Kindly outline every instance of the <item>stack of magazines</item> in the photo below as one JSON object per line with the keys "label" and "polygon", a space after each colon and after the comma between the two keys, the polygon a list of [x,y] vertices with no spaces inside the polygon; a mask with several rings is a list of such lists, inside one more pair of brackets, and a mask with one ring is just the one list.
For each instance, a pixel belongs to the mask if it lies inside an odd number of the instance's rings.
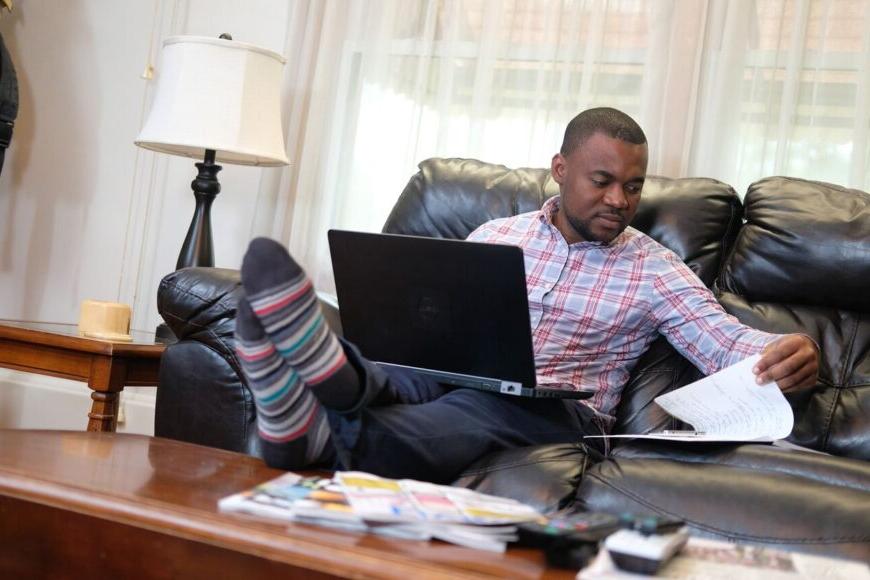
{"label": "stack of magazines", "polygon": [[288,473],[243,492],[219,500],[219,509],[224,512],[240,512],[277,520],[308,523],[354,531],[375,533],[392,537],[421,540],[438,539],[472,548],[502,552],[508,542],[516,540],[516,524],[541,518],[535,509],[514,500],[478,493],[471,490],[411,480],[392,480],[361,472],[336,472],[332,478],[306,477],[293,473]]}

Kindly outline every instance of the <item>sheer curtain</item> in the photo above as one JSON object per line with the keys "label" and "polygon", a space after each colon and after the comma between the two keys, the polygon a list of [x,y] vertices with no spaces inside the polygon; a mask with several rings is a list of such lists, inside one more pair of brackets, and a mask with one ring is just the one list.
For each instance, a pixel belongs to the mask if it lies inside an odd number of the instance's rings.
{"label": "sheer curtain", "polygon": [[868,167],[867,134],[870,121],[870,2],[863,0],[756,0],[752,2],[728,2],[716,0],[709,3],[708,32],[703,51],[702,79],[689,172],[720,178],[742,192],[753,180],[776,174],[826,181],[867,190],[870,186]]}
{"label": "sheer curtain", "polygon": [[272,230],[300,258],[321,290],[333,289],[325,231],[331,227],[378,231],[418,161],[435,156],[471,157],[512,166],[547,166],[560,144],[565,124],[578,112],[592,106],[615,106],[634,116],[644,128],[650,143],[650,172],[672,176],[696,175],[718,177],[742,192],[753,179],[777,173],[826,180],[856,187],[868,187],[867,149],[870,1],[860,0],[446,0],[298,0],[294,5],[295,31],[288,77],[290,169],[285,175]]}

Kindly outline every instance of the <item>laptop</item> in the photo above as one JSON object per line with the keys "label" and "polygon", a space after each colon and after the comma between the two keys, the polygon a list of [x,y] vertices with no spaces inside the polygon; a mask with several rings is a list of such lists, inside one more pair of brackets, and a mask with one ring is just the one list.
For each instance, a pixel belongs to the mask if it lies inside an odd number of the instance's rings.
{"label": "laptop", "polygon": [[344,337],[358,346],[365,357],[385,367],[400,367],[430,376],[440,383],[526,397],[589,398],[593,393],[537,386],[522,249],[514,246],[400,235],[330,230],[328,236]]}

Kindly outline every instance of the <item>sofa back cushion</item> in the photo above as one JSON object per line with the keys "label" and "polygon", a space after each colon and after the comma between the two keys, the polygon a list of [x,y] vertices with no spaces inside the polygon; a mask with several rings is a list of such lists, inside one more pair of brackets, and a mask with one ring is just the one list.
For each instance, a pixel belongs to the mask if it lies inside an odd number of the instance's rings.
{"label": "sofa back cushion", "polygon": [[539,209],[547,198],[559,193],[558,186],[551,178],[548,169],[510,169],[504,166],[470,159],[448,159],[432,158],[419,163],[419,172],[411,178],[396,203],[383,228],[383,232],[390,233],[456,239],[463,239],[480,225],[493,219],[511,216]]}
{"label": "sofa back cushion", "polygon": [[778,333],[800,332],[809,334],[822,348],[819,383],[816,390],[789,397],[795,412],[796,424],[791,439],[796,443],[840,455],[870,459],[870,324],[870,194],[829,184],[774,176],[750,185],[745,200],[746,223],[741,231],[718,279],[719,299],[726,309],[750,326]]}
{"label": "sofa back cushion", "polygon": [[730,250],[742,223],[743,208],[738,196],[731,186],[716,180],[707,178],[673,178],[648,176],[643,189],[640,205],[631,225],[654,239],[677,254],[699,277],[708,286],[712,285],[725,257]]}
{"label": "sofa back cushion", "polygon": [[[546,199],[559,193],[558,185],[552,179],[549,169],[537,168],[510,169],[504,166],[468,159],[429,159],[419,163],[419,172],[412,177],[394,207],[383,228],[386,233],[462,239],[483,223],[493,219],[511,216],[539,209]],[[674,179],[649,176],[644,187],[641,203],[631,225],[649,235],[673,251],[691,267],[707,285],[711,285],[741,225],[742,207],[731,186],[711,179],[699,178]]]}
{"label": "sofa back cushion", "polygon": [[870,314],[870,293],[867,288],[870,277],[870,197],[867,193],[830,184],[785,177],[771,177],[755,182],[750,186],[744,199],[746,223],[718,282],[724,290],[745,296],[751,300],[837,308]]}

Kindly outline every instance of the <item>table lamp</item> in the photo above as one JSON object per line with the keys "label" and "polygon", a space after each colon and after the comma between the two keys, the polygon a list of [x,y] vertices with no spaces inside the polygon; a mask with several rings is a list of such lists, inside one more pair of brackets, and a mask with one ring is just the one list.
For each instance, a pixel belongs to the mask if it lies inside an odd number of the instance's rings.
{"label": "table lamp", "polygon": [[211,204],[221,188],[216,175],[223,168],[215,162],[245,165],[279,166],[288,164],[282,131],[280,104],[281,71],[285,61],[278,53],[246,43],[235,41],[226,33],[217,38],[189,36],[171,37],[165,40],[153,104],[146,122],[134,144],[154,151],[201,159],[196,165],[198,173],[191,184],[196,202],[195,210],[176,265],[176,269],[195,266],[215,266],[210,217]]}

